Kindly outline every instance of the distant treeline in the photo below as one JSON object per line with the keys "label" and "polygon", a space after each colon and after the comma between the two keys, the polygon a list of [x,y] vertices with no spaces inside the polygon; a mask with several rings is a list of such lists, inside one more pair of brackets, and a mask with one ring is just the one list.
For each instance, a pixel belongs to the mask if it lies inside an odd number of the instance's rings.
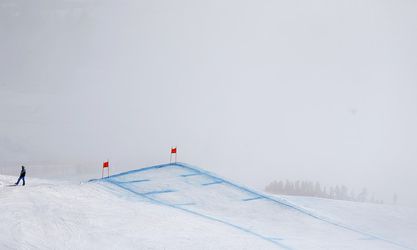
{"label": "distant treeline", "polygon": [[[362,202],[370,202],[374,203],[383,204],[383,200],[379,200],[375,199],[374,195],[370,195],[365,187],[357,195],[353,190],[349,190],[346,186],[342,185],[338,185],[329,187],[323,186],[318,182],[304,181],[300,181],[298,180],[294,182],[286,180],[285,182],[281,181],[274,181],[265,187],[265,191],[274,194],[288,195],[303,196],[309,196],[332,199],[353,201]],[[395,194],[393,201],[395,203],[397,198]]]}

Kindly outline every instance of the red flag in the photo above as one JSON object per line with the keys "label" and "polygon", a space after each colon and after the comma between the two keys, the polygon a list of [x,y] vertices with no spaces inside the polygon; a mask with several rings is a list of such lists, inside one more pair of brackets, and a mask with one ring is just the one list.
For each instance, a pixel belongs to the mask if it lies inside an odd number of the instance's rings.
{"label": "red flag", "polygon": [[108,168],[109,166],[109,162],[107,161],[103,163],[103,168]]}
{"label": "red flag", "polygon": [[176,147],[172,147],[171,150],[171,154],[176,154],[177,152],[177,148]]}

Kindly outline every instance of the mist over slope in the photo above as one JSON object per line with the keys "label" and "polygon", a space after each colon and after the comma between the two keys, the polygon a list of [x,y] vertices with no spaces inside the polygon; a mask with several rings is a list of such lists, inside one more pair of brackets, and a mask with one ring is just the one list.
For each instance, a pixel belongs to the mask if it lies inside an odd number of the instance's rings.
{"label": "mist over slope", "polygon": [[245,0],[179,1],[107,0],[1,0],[0,5],[0,150],[0,168],[7,168],[9,173],[18,165],[55,166],[62,171],[66,164],[81,165],[94,171],[102,159],[110,158],[115,165],[135,168],[139,158],[142,166],[154,165],[167,158],[165,149],[172,145],[180,147],[182,159],[259,188],[274,178],[317,180],[327,185],[342,183],[357,190],[365,187],[387,197],[380,198],[389,201],[395,191],[401,203],[417,204],[416,185],[417,97],[417,30],[417,1],[401,0],[305,0],[295,1]]}

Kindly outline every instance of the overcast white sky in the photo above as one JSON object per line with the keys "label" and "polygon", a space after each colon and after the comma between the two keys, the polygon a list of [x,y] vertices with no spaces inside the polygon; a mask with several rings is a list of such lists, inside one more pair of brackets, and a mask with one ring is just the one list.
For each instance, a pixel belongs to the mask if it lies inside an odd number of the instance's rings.
{"label": "overcast white sky", "polygon": [[179,146],[179,160],[202,167],[250,186],[262,188],[274,179],[298,179],[317,180],[325,184],[344,184],[357,190],[366,187],[389,202],[393,193],[398,193],[400,202],[417,205],[417,0],[308,0],[284,1],[280,0],[140,1],[110,1],[0,0],[0,172],[17,174],[22,163],[38,176],[51,176],[74,166],[99,174],[101,162],[109,158],[116,172],[168,161],[170,145]]}

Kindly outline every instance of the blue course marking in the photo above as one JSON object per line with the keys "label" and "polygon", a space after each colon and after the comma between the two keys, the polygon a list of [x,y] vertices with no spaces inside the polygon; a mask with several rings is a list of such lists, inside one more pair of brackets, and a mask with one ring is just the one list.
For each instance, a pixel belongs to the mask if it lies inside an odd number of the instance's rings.
{"label": "blue course marking", "polygon": [[117,181],[118,183],[125,184],[135,183],[144,182],[151,181],[148,179],[143,179],[141,180],[126,181],[122,182],[124,181]]}
{"label": "blue course marking", "polygon": [[[247,232],[274,243],[277,243],[268,238],[258,234],[247,229],[241,228],[239,226],[208,216],[201,214],[195,212],[181,207],[178,207],[155,200],[127,188],[123,186],[112,181],[111,178],[121,176],[138,172],[142,172],[161,168],[170,167],[180,167],[191,171],[200,173],[220,180],[224,183],[246,192],[253,195],[259,196],[274,203],[291,208],[301,213],[319,220],[344,229],[350,231],[358,233],[368,237],[372,237],[376,239],[402,248],[412,250],[417,250],[417,249],[406,246],[388,239],[365,232],[356,229],[333,221],[325,217],[316,214],[308,210],[291,203],[285,199],[281,199],[262,194],[252,190],[246,187],[235,184],[232,182],[218,176],[212,173],[194,166],[189,165],[184,163],[177,162],[172,164],[163,164],[130,171],[110,176],[109,178],[94,180],[89,181],[107,181],[117,185],[122,188],[135,193],[142,196],[161,204],[177,208],[210,219],[221,222],[228,225],[235,227]],[[284,249],[292,249],[284,245],[283,244]]]}
{"label": "blue course marking", "polygon": [[173,166],[176,164],[162,164],[160,165],[152,166],[139,169],[129,171],[121,173],[114,175],[112,175],[108,178],[112,178],[117,177],[134,173],[147,171],[150,170],[156,169],[163,168],[171,166]]}
{"label": "blue course marking", "polygon": [[158,191],[154,191],[143,193],[141,194],[146,195],[150,195],[164,193],[168,193],[175,192],[175,190],[162,190]]}
{"label": "blue course marking", "polygon": [[284,240],[282,238],[270,237],[270,239],[275,241],[279,241]]}
{"label": "blue course marking", "polygon": [[194,205],[197,203],[183,203],[181,204],[174,204],[174,206],[185,206],[190,205]]}
{"label": "blue course marking", "polygon": [[235,184],[234,183],[223,178],[219,177],[215,174],[184,163],[176,163],[176,165],[184,167],[185,169],[189,169],[195,171],[199,171],[204,174],[215,178],[223,180],[223,182],[229,185],[254,195],[257,195],[275,203],[291,208],[301,213],[319,220],[333,225],[344,229],[350,231],[358,233],[368,237],[372,237],[378,240],[400,247],[406,249],[413,250],[417,250],[417,249],[406,246],[388,239],[355,229],[351,227],[333,221],[329,219],[322,216],[316,214],[306,209],[297,206],[283,199],[278,199],[270,197],[271,196],[261,194],[246,187]]}
{"label": "blue course marking", "polygon": [[281,247],[282,248],[288,250],[294,250],[294,249],[283,244],[275,241],[267,237],[261,235],[248,229],[239,226],[208,215],[202,214],[182,207],[169,204],[137,192],[131,189],[126,187],[123,185],[108,179],[107,181],[116,185],[120,187],[121,188],[145,198],[154,203],[157,204],[166,206],[181,210],[198,216],[214,221],[230,226],[239,230],[250,234],[270,242]]}
{"label": "blue course marking", "polygon": [[202,173],[194,173],[190,174],[184,174],[180,176],[182,177],[187,177],[191,176],[202,175]]}
{"label": "blue course marking", "polygon": [[218,180],[213,182],[207,183],[206,183],[200,184],[204,186],[219,184],[224,182],[222,180]]}
{"label": "blue course marking", "polygon": [[250,201],[255,200],[262,199],[264,198],[259,196],[257,197],[250,198],[244,199],[241,200],[243,201]]}

